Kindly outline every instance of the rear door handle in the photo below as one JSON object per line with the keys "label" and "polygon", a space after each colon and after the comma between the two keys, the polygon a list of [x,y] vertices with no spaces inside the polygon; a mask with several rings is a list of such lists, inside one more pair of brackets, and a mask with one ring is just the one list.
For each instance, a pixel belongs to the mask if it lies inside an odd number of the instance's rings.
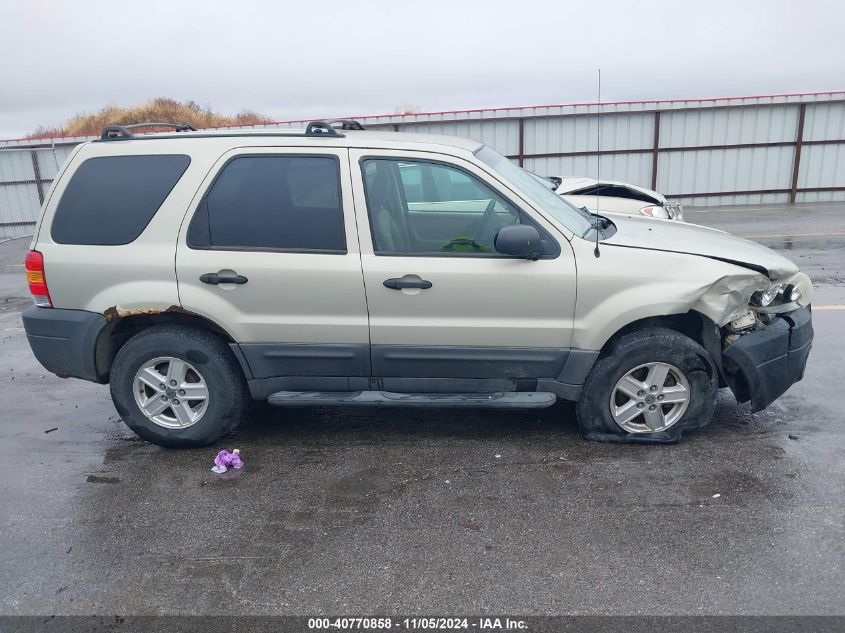
{"label": "rear door handle", "polygon": [[386,288],[397,290],[408,288],[428,289],[432,287],[433,284],[429,281],[422,279],[416,275],[406,275],[401,278],[391,278],[384,281],[383,284]]}
{"label": "rear door handle", "polygon": [[239,274],[229,275],[221,275],[217,273],[207,273],[200,276],[200,281],[207,284],[216,285],[225,283],[232,284],[244,284],[248,282],[248,278]]}

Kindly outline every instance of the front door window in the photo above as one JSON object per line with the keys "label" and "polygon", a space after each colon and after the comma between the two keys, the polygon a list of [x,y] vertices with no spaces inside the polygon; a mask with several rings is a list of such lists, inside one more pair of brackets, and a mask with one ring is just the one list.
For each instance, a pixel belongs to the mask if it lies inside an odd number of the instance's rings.
{"label": "front door window", "polygon": [[398,159],[366,159],[362,165],[375,252],[381,254],[422,254],[498,256],[495,249],[495,236],[501,227],[524,222],[524,217],[517,208],[475,177],[458,168],[435,162]]}

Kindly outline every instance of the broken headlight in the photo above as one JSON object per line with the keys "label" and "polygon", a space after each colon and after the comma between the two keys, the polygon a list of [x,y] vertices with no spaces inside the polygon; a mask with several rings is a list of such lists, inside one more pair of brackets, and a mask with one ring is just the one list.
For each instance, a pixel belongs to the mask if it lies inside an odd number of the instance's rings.
{"label": "broken headlight", "polygon": [[793,284],[779,283],[771,286],[765,290],[755,292],[751,297],[750,302],[752,306],[767,308],[775,305],[793,303],[799,301],[802,295],[800,289]]}

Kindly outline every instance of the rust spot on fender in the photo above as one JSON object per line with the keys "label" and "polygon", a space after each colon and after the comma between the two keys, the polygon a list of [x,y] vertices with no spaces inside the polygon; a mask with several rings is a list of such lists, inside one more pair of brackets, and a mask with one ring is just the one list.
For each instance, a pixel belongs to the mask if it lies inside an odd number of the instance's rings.
{"label": "rust spot on fender", "polygon": [[160,314],[168,312],[174,312],[188,314],[191,313],[178,305],[172,305],[165,309],[151,309],[137,308],[129,310],[124,310],[120,309],[116,306],[109,307],[103,313],[107,320],[112,320],[119,318],[131,316]]}

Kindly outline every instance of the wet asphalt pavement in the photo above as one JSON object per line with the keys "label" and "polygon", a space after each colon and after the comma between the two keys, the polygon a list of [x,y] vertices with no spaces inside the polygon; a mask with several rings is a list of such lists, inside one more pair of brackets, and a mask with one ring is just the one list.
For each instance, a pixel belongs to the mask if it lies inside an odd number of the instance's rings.
{"label": "wet asphalt pavement", "polygon": [[[714,423],[675,446],[623,446],[589,443],[579,436],[571,404],[538,411],[426,411],[407,409],[257,409],[237,437],[202,450],[167,451],[136,439],[118,419],[106,387],[46,374],[32,357],[21,326],[20,310],[28,304],[20,266],[28,239],[0,244],[0,526],[0,613],[5,614],[483,614],[844,614],[845,479],[842,393],[845,387],[845,310],[823,308],[845,304],[845,204],[792,208],[690,211],[687,219],[751,237],[791,257],[815,280],[815,342],[805,379],[765,411],[754,415],[722,391]],[[216,449],[239,447],[247,464],[245,470],[218,476],[209,471]]]}

